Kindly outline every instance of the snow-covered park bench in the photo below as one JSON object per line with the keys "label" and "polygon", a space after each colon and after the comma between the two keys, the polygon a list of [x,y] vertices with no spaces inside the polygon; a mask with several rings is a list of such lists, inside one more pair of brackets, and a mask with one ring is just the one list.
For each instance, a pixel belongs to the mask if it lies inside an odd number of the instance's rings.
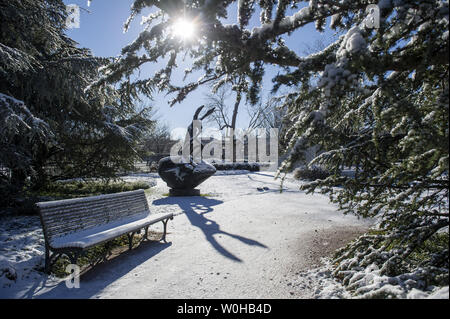
{"label": "snow-covered park bench", "polygon": [[109,242],[114,239],[123,235],[128,235],[129,249],[132,249],[133,238],[135,234],[145,229],[144,239],[148,239],[148,230],[149,226],[158,222],[162,222],[164,226],[164,232],[160,240],[165,241],[168,220],[173,218],[173,214],[151,214],[144,190],[133,191],[104,195],[73,199],[36,203],[39,209],[45,240],[45,271],[49,273],[54,262],[63,255],[68,256],[72,264],[76,264],[78,258],[85,250],[96,245]]}

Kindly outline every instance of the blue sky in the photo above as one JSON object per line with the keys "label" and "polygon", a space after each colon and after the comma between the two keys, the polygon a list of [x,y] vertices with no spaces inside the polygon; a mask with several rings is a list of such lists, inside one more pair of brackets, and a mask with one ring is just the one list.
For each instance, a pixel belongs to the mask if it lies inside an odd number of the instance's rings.
{"label": "blue sky", "polygon": [[[81,8],[80,28],[67,30],[68,35],[82,46],[90,49],[95,56],[118,56],[122,48],[134,40],[139,34],[142,29],[139,16],[133,22],[128,32],[123,33],[123,25],[129,15],[133,0],[92,0],[91,6],[87,8],[87,0],[64,0],[64,4],[75,4],[90,11],[90,14]],[[153,101],[148,101],[156,110],[158,118],[165,123],[172,129],[179,128],[184,128],[188,126],[197,107],[205,103],[205,96],[209,91],[208,87],[198,89],[189,95],[183,102],[170,107],[168,102],[172,96],[167,97],[163,94],[155,95]],[[334,33],[327,29],[323,35],[315,29],[314,24],[309,24],[285,39],[288,46],[300,56],[304,55],[305,44],[311,44],[321,37],[328,44],[331,40]],[[262,97],[267,96],[272,86],[271,80],[279,70],[268,65],[264,79]],[[238,118],[238,127],[246,127],[248,122],[248,116],[246,111],[242,106]],[[161,65],[148,65],[139,71],[147,77],[159,69]],[[235,7],[231,7],[227,23],[236,23]],[[175,77],[180,78],[185,68],[189,67],[189,60],[184,63],[179,63],[180,71]],[[249,28],[259,25],[258,14],[255,14]],[[233,96],[226,102],[233,103]],[[147,15],[151,11],[146,11]]]}

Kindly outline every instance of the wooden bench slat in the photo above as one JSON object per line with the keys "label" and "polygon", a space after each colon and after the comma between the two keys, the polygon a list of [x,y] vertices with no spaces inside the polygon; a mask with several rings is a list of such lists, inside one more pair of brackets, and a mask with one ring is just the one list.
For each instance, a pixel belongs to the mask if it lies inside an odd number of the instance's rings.
{"label": "wooden bench slat", "polygon": [[112,202],[98,203],[94,202],[88,205],[84,204],[84,205],[79,204],[71,205],[63,205],[58,207],[44,208],[45,212],[45,216],[52,216],[56,215],[58,216],[66,214],[72,212],[84,211],[87,209],[93,210],[98,209],[112,208],[120,206],[130,205],[136,204],[145,206],[145,203],[140,199],[136,197],[132,197],[134,198],[123,199],[120,201]]}
{"label": "wooden bench slat", "polygon": [[56,233],[59,237],[83,229],[93,227],[99,224],[105,224],[117,219],[120,219],[143,211],[148,210],[148,204],[143,190],[139,191],[134,191],[114,194],[67,200],[48,202],[38,204],[41,212],[42,218],[45,223],[48,230],[48,236],[50,240]]}

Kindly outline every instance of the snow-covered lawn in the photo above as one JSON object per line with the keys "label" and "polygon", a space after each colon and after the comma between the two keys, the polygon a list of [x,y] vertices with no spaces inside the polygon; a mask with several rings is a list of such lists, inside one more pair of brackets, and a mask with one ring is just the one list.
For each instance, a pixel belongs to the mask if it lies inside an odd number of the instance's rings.
{"label": "snow-covered lawn", "polygon": [[[332,255],[333,251],[364,232],[372,225],[371,221],[358,219],[353,216],[344,216],[322,195],[308,195],[298,190],[299,182],[288,177],[280,194],[280,182],[273,179],[273,174],[265,172],[251,173],[241,172],[220,172],[199,186],[201,192],[208,196],[168,198],[163,195],[168,193],[168,188],[157,174],[138,174],[125,178],[130,180],[154,178],[157,184],[148,199],[154,212],[173,212],[176,218],[168,224],[168,243],[144,243],[139,247],[98,265],[81,277],[80,289],[69,289],[63,280],[47,276],[37,270],[43,266],[44,241],[38,217],[3,217],[0,224],[0,297],[5,298],[311,298],[315,297],[342,298],[351,297],[337,283],[325,278],[326,270],[317,271],[317,267],[323,266],[320,258]],[[158,224],[153,230],[162,228]]]}

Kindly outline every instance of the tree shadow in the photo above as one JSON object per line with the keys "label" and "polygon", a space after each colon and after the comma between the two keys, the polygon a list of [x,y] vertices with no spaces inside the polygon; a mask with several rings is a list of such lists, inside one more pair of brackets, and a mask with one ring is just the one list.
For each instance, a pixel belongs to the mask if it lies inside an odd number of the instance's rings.
{"label": "tree shadow", "polygon": [[235,234],[230,233],[220,229],[220,225],[204,216],[213,211],[212,207],[223,203],[223,201],[196,196],[197,197],[167,197],[153,201],[152,205],[178,205],[185,213],[192,225],[198,227],[203,233],[212,246],[223,256],[237,262],[242,262],[242,260],[233,254],[218,243],[214,236],[220,234],[232,237],[248,245],[261,247],[267,249],[268,247],[257,241]]}
{"label": "tree shadow", "polygon": [[261,173],[265,171],[257,171],[255,172],[251,172],[251,174],[258,175],[262,176],[269,177],[273,178],[275,181],[274,174],[266,173]]}
{"label": "tree shadow", "polygon": [[[298,188],[292,189],[284,185],[283,186],[280,180],[278,180],[278,181],[274,179],[271,181],[266,181],[257,179],[256,177],[261,176],[265,176],[274,177],[271,175],[263,174],[255,172],[251,174],[255,175],[253,176],[250,174],[247,175],[248,179],[256,183],[260,183],[261,187],[256,187],[256,189],[260,192],[256,194],[273,193],[304,193],[304,191],[300,191]],[[264,186],[265,188],[260,190],[259,188],[263,188]],[[271,186],[270,189],[267,185]]]}

